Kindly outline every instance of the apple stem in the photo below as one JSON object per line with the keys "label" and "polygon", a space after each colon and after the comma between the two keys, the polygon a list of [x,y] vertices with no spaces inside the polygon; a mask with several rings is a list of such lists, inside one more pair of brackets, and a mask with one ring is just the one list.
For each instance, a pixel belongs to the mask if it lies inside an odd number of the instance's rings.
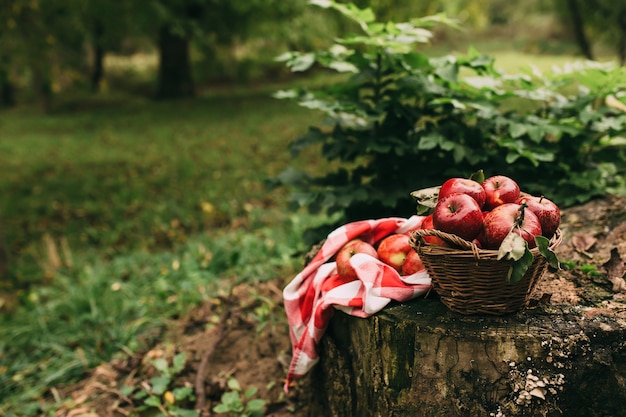
{"label": "apple stem", "polygon": [[544,195],[541,195],[539,199],[539,203],[541,203],[544,198]]}
{"label": "apple stem", "polygon": [[517,210],[520,212],[520,216],[516,219],[514,226],[514,228],[516,227],[520,228],[524,221],[525,211],[525,210],[528,206],[526,202],[524,201],[523,201],[520,206],[521,207]]}

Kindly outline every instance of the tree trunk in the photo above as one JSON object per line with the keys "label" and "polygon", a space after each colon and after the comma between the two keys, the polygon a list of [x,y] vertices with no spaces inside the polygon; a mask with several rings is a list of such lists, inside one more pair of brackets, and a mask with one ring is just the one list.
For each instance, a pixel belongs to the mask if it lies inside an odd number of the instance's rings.
{"label": "tree trunk", "polygon": [[9,60],[8,56],[4,55],[0,55],[0,107],[4,106],[11,107],[15,105],[15,89],[13,84],[10,79],[9,72]]}
{"label": "tree trunk", "polygon": [[194,88],[191,70],[191,66],[189,48],[189,40],[171,31],[169,27],[165,27],[160,30],[158,43],[159,53],[159,70],[157,94],[157,98],[162,99],[168,99],[190,97],[194,95]]}
{"label": "tree trunk", "polygon": [[49,113],[52,107],[52,92],[51,81],[47,72],[41,68],[41,63],[34,63],[32,66],[32,77],[33,89],[39,106],[44,113]]}
{"label": "tree trunk", "polygon": [[8,252],[5,245],[3,230],[2,218],[0,216],[0,281],[6,282],[6,277],[8,270]]}
{"label": "tree trunk", "polygon": [[618,43],[617,47],[618,51],[618,56],[621,67],[626,63],[626,8],[622,8],[618,14],[618,29],[619,27]]}
{"label": "tree trunk", "polygon": [[356,318],[337,311],[322,342],[320,360],[312,372],[312,386],[318,388],[320,408],[312,411],[311,416],[373,417],[418,416],[551,416],[586,417],[623,415],[626,394],[626,320],[607,317],[585,317],[582,310],[571,307],[545,306],[517,314],[498,317],[465,316],[449,311],[433,294],[427,298],[389,307],[369,319]]}
{"label": "tree trunk", "polygon": [[91,86],[92,92],[100,92],[101,83],[104,73],[104,62],[105,50],[103,44],[104,27],[102,21],[98,19],[94,20],[93,32],[94,40],[93,44],[94,52],[91,79]]}
{"label": "tree trunk", "polygon": [[567,0],[568,7],[570,11],[573,34],[581,52],[586,59],[593,60],[594,58],[584,27],[584,23],[578,2],[578,0]]}

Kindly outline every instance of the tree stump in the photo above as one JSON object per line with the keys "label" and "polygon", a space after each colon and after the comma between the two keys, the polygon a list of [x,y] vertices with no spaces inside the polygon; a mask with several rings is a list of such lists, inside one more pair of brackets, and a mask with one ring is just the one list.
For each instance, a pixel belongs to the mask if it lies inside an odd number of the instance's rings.
{"label": "tree stump", "polygon": [[312,412],[318,416],[493,416],[626,416],[626,320],[623,315],[601,314],[599,309],[587,309],[575,306],[540,304],[519,314],[500,316],[466,316],[449,311],[432,293],[427,298],[390,306],[369,319],[356,318],[337,311],[322,342],[320,361],[313,371],[312,384],[320,395],[321,408]]}

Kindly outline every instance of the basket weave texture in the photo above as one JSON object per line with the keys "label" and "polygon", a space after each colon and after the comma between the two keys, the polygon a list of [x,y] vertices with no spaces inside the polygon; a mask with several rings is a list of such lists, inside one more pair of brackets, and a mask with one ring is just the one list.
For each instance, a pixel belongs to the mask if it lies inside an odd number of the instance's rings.
{"label": "basket weave texture", "polygon": [[[498,251],[481,249],[474,244],[454,235],[435,230],[417,230],[411,233],[411,245],[418,253],[432,280],[433,287],[442,301],[450,310],[467,315],[476,314],[500,315],[522,311],[528,306],[533,290],[548,266],[547,260],[542,256],[537,248],[530,249],[535,259],[521,280],[515,283],[506,282],[511,261],[497,259]],[[424,236],[436,236],[452,246],[448,247],[424,242]],[[562,237],[559,229],[551,239],[549,247],[553,250],[560,244]]]}

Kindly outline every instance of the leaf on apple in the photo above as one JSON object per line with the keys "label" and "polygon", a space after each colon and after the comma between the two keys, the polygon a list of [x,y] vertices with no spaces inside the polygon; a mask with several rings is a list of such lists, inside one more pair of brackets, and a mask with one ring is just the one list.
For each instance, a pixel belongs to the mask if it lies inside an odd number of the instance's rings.
{"label": "leaf on apple", "polygon": [[440,186],[431,187],[411,192],[411,196],[415,198],[417,202],[417,214],[422,215],[432,210],[436,206],[439,192]]}
{"label": "leaf on apple", "polygon": [[522,257],[512,263],[510,268],[508,272],[507,281],[509,283],[514,283],[518,282],[523,278],[527,271],[534,261],[534,257],[527,246],[526,249]]}
{"label": "leaf on apple", "polygon": [[469,178],[471,180],[473,180],[481,184],[484,182],[485,178],[484,171],[481,169],[471,174]]}
{"label": "leaf on apple", "polygon": [[523,257],[528,249],[526,241],[519,235],[515,233],[510,232],[505,238],[502,242],[499,248],[497,259],[499,260],[503,259],[517,261]]}
{"label": "leaf on apple", "polygon": [[546,259],[550,265],[554,268],[560,269],[560,263],[556,253],[551,250],[549,246],[549,241],[546,237],[542,236],[535,236],[535,241],[540,252]]}

